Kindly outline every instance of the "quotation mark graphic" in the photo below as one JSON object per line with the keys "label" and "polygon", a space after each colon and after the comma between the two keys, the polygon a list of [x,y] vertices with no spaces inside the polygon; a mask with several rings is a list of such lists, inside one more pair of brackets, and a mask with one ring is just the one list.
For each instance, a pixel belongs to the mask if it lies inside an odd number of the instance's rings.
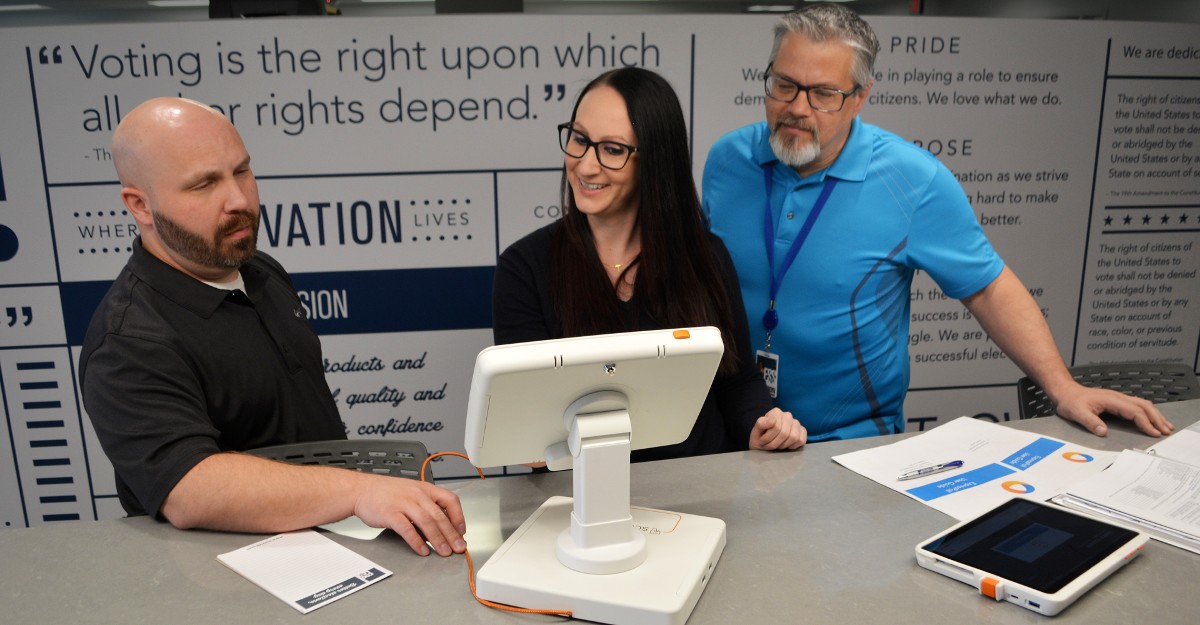
{"label": "quotation mark graphic", "polygon": [[566,85],[561,83],[556,85],[550,84],[544,85],[545,96],[543,101],[548,101],[552,99],[557,90],[557,101],[561,101],[565,97],[566,89]]}
{"label": "quotation mark graphic", "polygon": [[51,59],[54,64],[61,64],[62,62],[61,46],[54,46],[52,52],[48,46],[42,46],[39,52],[39,63],[43,65],[51,63]]}
{"label": "quotation mark graphic", "polygon": [[0,223],[0,262],[8,261],[16,256],[19,246],[19,239],[14,231],[10,228]]}
{"label": "quotation mark graphic", "polygon": [[20,317],[18,317],[18,309],[15,307],[8,307],[5,309],[6,315],[8,321],[7,325],[11,327],[15,326],[18,322],[20,318],[24,319],[23,326],[29,326],[32,321],[32,308],[29,306],[24,306],[20,308]]}

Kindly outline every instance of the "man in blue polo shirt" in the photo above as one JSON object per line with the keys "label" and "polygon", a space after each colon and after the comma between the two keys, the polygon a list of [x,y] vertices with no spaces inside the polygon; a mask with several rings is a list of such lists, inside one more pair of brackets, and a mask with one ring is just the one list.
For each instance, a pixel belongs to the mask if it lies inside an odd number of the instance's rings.
{"label": "man in blue polo shirt", "polygon": [[796,415],[808,430],[810,442],[903,432],[903,403],[909,380],[908,338],[910,286],[916,269],[928,272],[948,297],[960,299],[999,347],[1057,403],[1059,414],[1102,437],[1108,431],[1099,415],[1106,411],[1134,421],[1149,436],[1169,434],[1174,427],[1148,401],[1077,384],[1065,367],[1037,304],[987,241],[956,178],[928,152],[883,129],[862,122],[857,116],[870,93],[878,42],[868,23],[841,5],[811,5],[782,17],[777,26],[765,83],[767,120],[727,133],[711,149],[703,176],[703,202],[714,232],[723,238],[736,264],[754,341],[769,382],[777,375],[777,404]]}

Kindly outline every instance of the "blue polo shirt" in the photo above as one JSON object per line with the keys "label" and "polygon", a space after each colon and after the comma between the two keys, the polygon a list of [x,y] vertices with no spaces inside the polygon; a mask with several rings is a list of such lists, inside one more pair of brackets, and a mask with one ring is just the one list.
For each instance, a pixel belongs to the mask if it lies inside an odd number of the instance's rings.
{"label": "blue polo shirt", "polygon": [[[772,333],[772,352],[780,356],[778,406],[795,414],[809,431],[809,441],[851,438],[904,431],[903,403],[910,377],[908,346],[911,283],[916,270],[926,271],[949,297],[960,299],[980,291],[999,275],[1004,264],[986,238],[959,183],[950,171],[928,152],[894,134],[855,118],[842,151],[832,166],[803,178],[794,169],[778,162],[768,143],[769,132],[765,121],[741,128],[722,136],[710,151],[703,175],[703,203],[714,233],[723,239],[736,265],[755,349],[763,348],[766,331],[760,320],[769,302],[771,275],[764,239],[764,217],[769,214],[775,225],[774,252],[776,268],[780,266],[829,176],[838,181],[778,290],[776,305],[780,323]],[[764,169],[772,165],[772,191],[768,206]]]}

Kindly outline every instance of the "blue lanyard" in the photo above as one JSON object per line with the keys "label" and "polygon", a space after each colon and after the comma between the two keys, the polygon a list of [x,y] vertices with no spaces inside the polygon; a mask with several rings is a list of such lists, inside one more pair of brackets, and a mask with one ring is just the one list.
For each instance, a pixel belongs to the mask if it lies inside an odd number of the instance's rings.
{"label": "blue lanyard", "polygon": [[769,266],[771,273],[770,298],[768,308],[763,317],[763,324],[768,333],[768,347],[770,332],[778,326],[778,315],[775,309],[775,303],[778,291],[782,281],[808,237],[815,222],[827,201],[838,180],[833,177],[827,176],[822,190],[818,198],[787,253],[781,266],[776,270],[774,260],[774,242],[775,236],[774,217],[771,205],[771,199],[773,188],[773,174],[775,162],[764,165],[764,176],[766,191],[764,218],[764,239]]}

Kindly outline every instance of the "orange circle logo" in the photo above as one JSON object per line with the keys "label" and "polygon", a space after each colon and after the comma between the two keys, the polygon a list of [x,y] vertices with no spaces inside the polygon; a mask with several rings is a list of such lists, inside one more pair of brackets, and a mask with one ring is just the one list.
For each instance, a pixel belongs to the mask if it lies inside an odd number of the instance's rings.
{"label": "orange circle logo", "polygon": [[1063,458],[1070,462],[1085,463],[1091,462],[1095,459],[1090,455],[1078,452],[1070,451],[1062,454]]}
{"label": "orange circle logo", "polygon": [[1007,491],[1016,494],[1026,494],[1034,492],[1035,490],[1034,486],[1023,482],[1013,480],[1004,482],[1000,486]]}

